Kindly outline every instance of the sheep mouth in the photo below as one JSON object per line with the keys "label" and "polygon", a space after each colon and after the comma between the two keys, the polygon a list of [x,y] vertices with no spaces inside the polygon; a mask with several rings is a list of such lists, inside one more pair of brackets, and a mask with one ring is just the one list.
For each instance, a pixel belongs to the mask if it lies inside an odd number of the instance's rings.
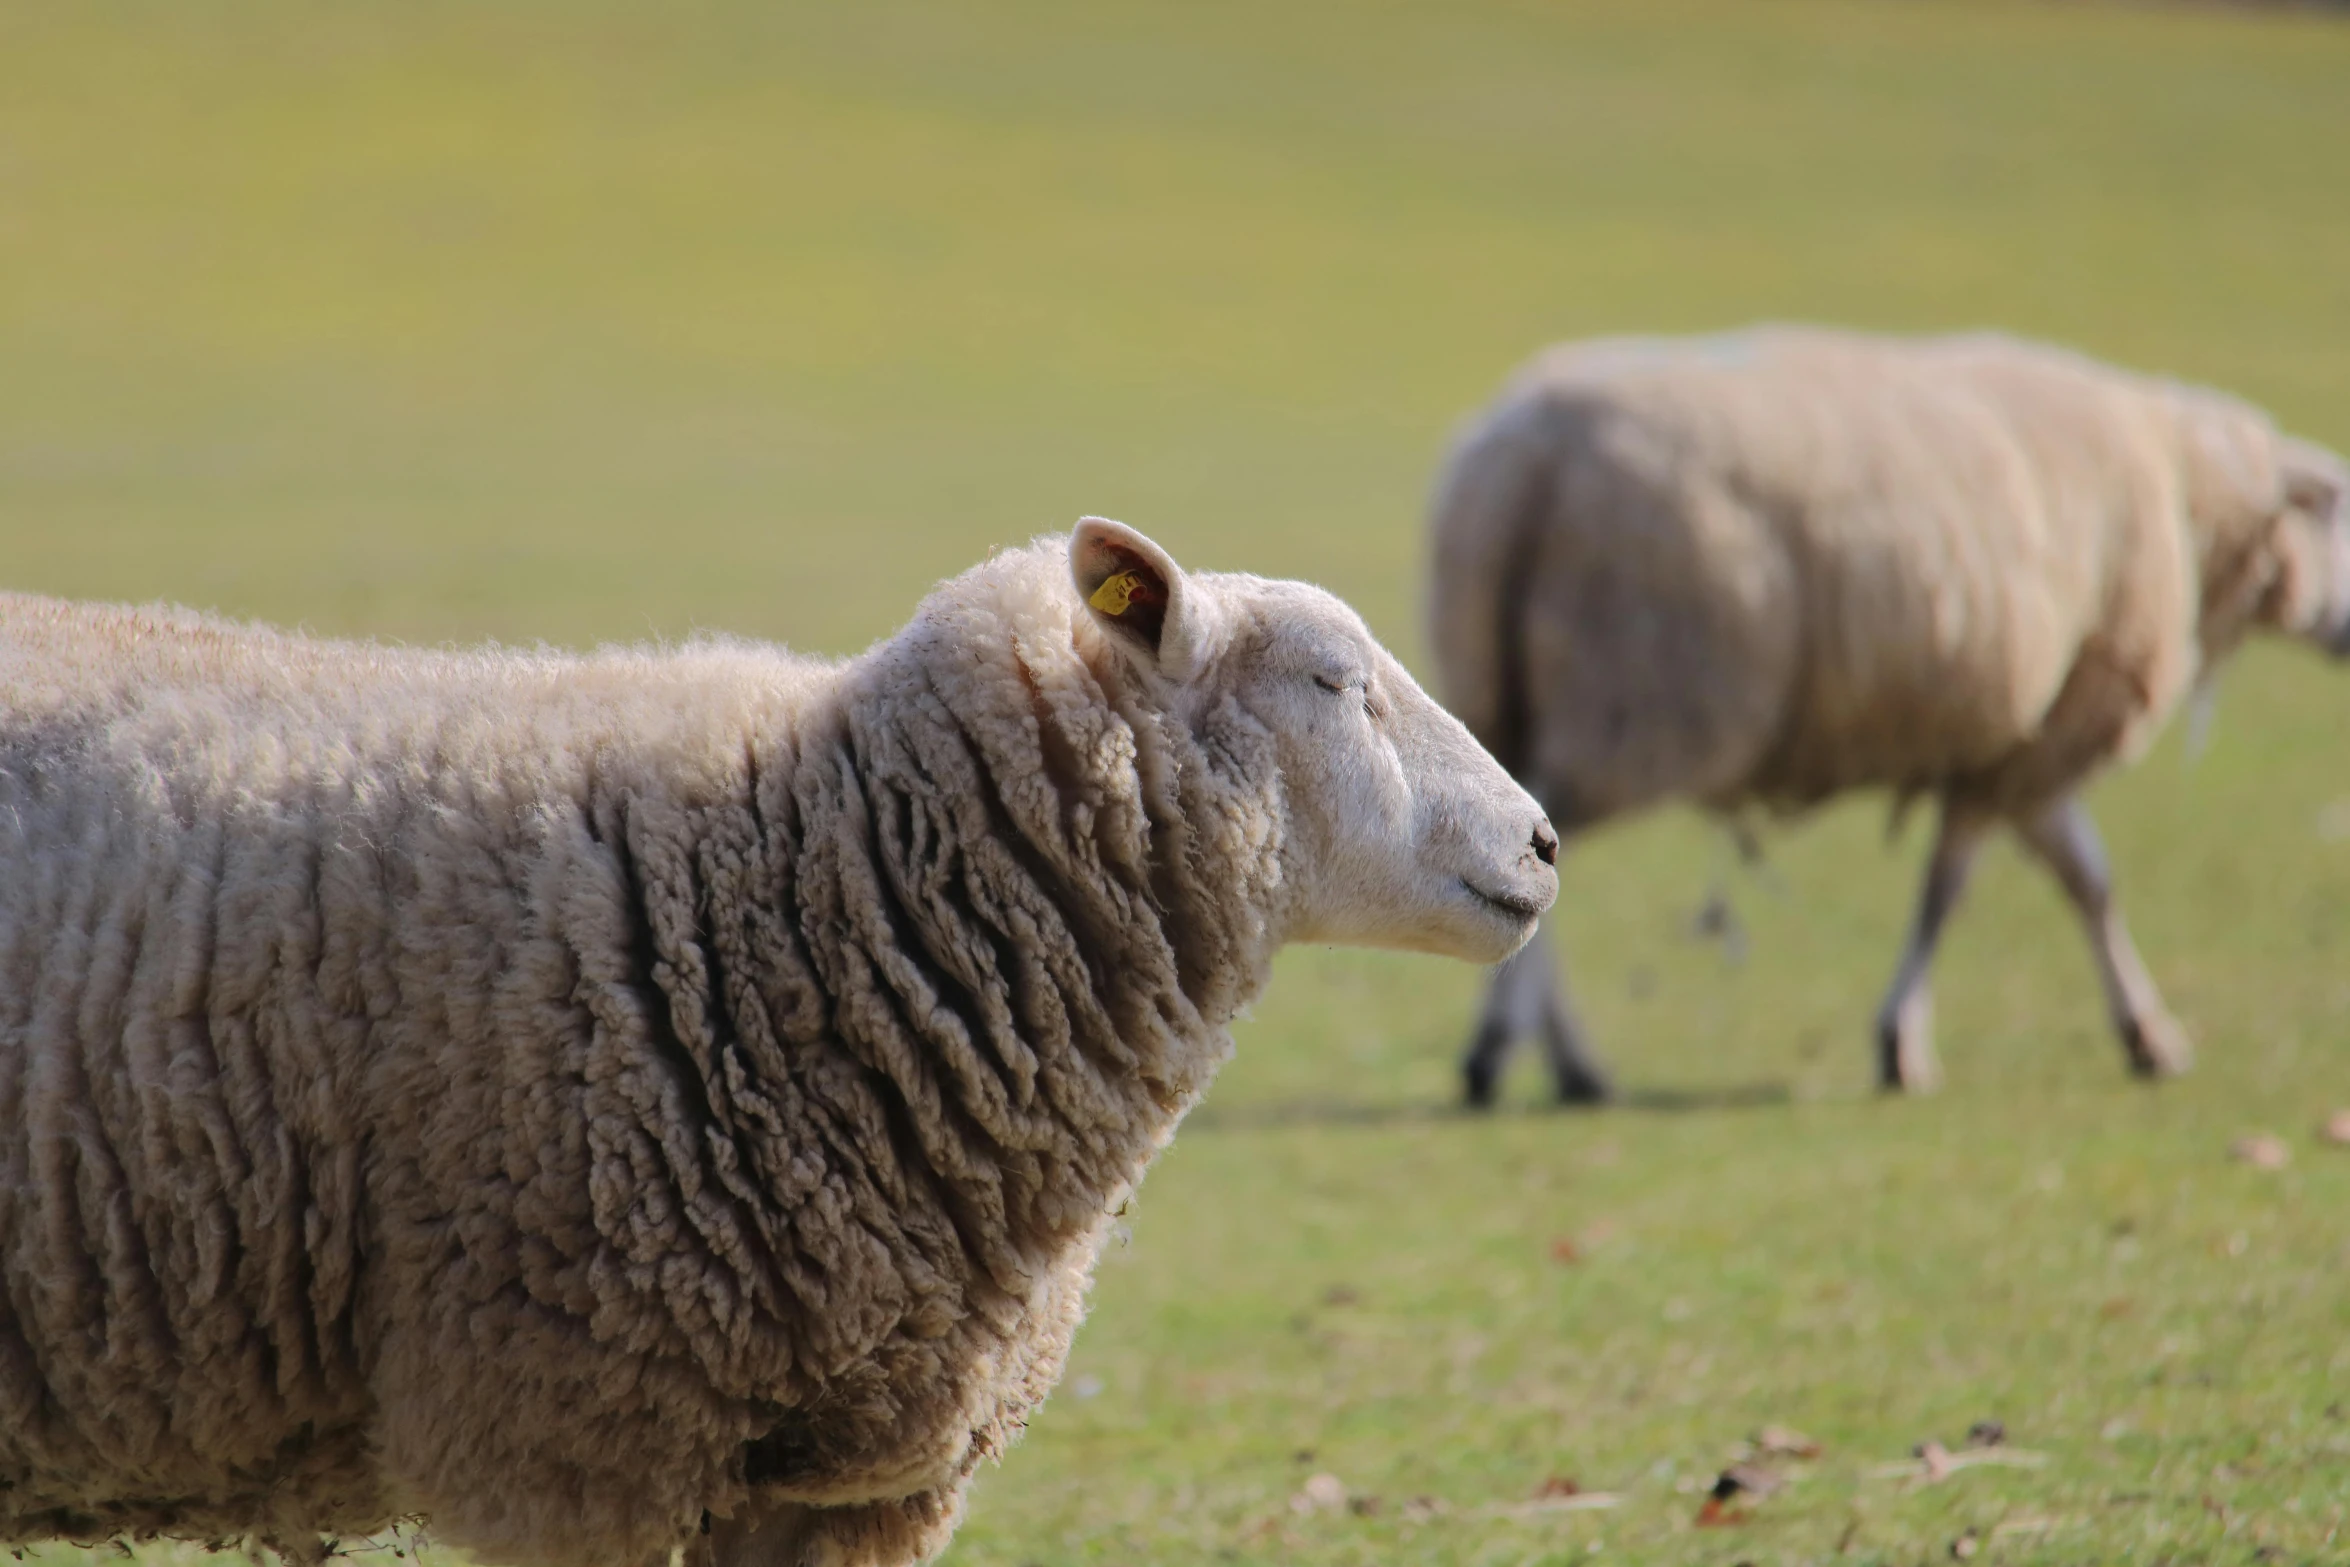
{"label": "sheep mouth", "polygon": [[1528,923],[1538,920],[1551,904],[1551,899],[1520,891],[1492,891],[1464,879],[1461,884],[1478,902],[1518,923]]}

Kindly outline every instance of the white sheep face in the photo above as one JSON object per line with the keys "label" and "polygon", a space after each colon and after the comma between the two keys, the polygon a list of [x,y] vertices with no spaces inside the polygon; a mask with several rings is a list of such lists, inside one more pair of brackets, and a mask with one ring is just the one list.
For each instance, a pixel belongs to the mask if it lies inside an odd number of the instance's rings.
{"label": "white sheep face", "polygon": [[1535,802],[1451,715],[1430,698],[1339,598],[1307,584],[1222,573],[1185,574],[1155,542],[1122,524],[1089,517],[1072,534],[1071,563],[1077,591],[1095,621],[1171,713],[1192,719],[1232,702],[1272,736],[1286,809],[1284,939],[1390,947],[1495,963],[1521,947],[1557,894],[1556,837]]}
{"label": "white sheep face", "polygon": [[2338,656],[2350,656],[2350,468],[2337,455],[2305,442],[2287,441],[2283,460],[2285,504],[2277,523],[2277,545],[2282,567],[2276,616],[2284,628],[2319,643]]}

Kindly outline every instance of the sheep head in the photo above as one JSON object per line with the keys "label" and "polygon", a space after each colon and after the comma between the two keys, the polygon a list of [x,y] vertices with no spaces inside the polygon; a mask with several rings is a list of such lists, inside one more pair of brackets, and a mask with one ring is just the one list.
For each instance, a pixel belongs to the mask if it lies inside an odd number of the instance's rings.
{"label": "sheep head", "polygon": [[2337,657],[2350,657],[2350,466],[2339,456],[2312,443],[2288,439],[2279,443],[2283,501],[2272,538],[2278,566],[2270,591],[2269,617],[2279,628],[2320,644]]}
{"label": "sheep head", "polygon": [[1556,836],[1536,803],[1451,715],[1430,698],[1342,600],[1312,585],[1237,574],[1184,572],[1158,544],[1124,524],[1090,517],[1079,523],[1069,543],[1074,589],[1090,621],[1128,674],[1179,722],[1235,706],[1270,737],[1284,810],[1282,938],[1427,951],[1482,962],[1497,962],[1523,945],[1557,895]]}

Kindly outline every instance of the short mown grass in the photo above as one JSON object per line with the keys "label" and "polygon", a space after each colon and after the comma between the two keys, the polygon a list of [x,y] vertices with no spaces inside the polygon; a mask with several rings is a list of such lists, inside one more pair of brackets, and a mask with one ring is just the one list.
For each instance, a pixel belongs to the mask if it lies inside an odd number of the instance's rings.
{"label": "short mown grass", "polygon": [[[2310,435],[2350,447],[2350,25],[2323,11],[1985,4],[1002,4],[441,4],[329,9],[231,2],[193,9],[112,3],[0,10],[0,583],[75,595],[171,598],[341,633],[581,642],[716,627],[846,651],[894,626],[929,583],[998,545],[1100,510],[1147,526],[1188,561],[1319,578],[1415,656],[1420,498],[1452,424],[1541,341],[1792,316],[1897,328],[1998,324],[2236,387]],[[1853,803],[1771,836],[1765,869],[1736,868],[1700,822],[1671,815],[1611,832],[1574,854],[1556,935],[1631,1103],[1597,1115],[1549,1112],[1526,1061],[1500,1114],[1456,1115],[1452,1062],[1480,976],[1432,960],[1293,952],[1211,1096],[1141,1194],[1061,1392],[977,1498],[951,1563],[1945,1561],[1961,1539],[1997,1563],[2350,1559],[2350,1153],[2311,1134],[2350,1094],[2350,672],[2270,649],[2232,671],[2205,756],[2167,743],[2096,796],[2142,946],[2204,1053],[2194,1077],[2152,1091],[2124,1080],[2081,945],[2053,892],[2012,854],[1990,862],[1940,969],[1945,1094],[1892,1103],[1869,1092],[1866,1024],[1905,922],[1920,834],[1887,847],[1882,801]],[[1741,1522],[1698,1528],[1702,1489],[1748,1438],[1775,1422],[1824,1445]],[[1880,1471],[1992,1417],[2038,1466],[1976,1466],[1926,1486]],[[1690,931],[1717,878],[1743,927],[1742,953]],[[2232,1140],[2266,1130],[2292,1151],[2281,1171],[2229,1161]],[[1566,1479],[1619,1503],[1583,1512],[1529,1504]]]}

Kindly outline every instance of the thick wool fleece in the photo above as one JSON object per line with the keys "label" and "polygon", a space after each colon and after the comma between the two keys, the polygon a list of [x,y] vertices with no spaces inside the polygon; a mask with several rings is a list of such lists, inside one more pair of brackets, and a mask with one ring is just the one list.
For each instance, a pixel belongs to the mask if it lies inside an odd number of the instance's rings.
{"label": "thick wool fleece", "polygon": [[0,599],[0,1538],[251,1535],[294,1553],[419,1512],[449,1541],[503,1562],[642,1562],[762,1492],[818,1505],[833,1560],[894,1559],[942,1544],[973,1466],[1008,1443],[1060,1372],[1107,1219],[1230,1047],[1224,1024],[1263,983],[1285,818],[1263,736],[1234,708],[1183,727],[1147,706],[1076,611],[1059,542],[1004,555],[940,589],[903,633],[843,665],[733,643],[593,655],[424,653],[302,640],[179,614]]}
{"label": "thick wool fleece", "polygon": [[2221,394],[2135,376],[2056,349],[1989,335],[1905,340],[1805,329],[1771,329],[1676,342],[1628,340],[1569,346],[1538,359],[1466,434],[1439,489],[1433,530],[1432,629],[1445,699],[1506,766],[1532,780],[1561,827],[1584,825],[1674,796],[1795,808],[1861,785],[1936,792],[2011,812],[2063,795],[2097,767],[2143,747],[2203,668],[2241,639],[2275,563],[2261,558],[2282,501],[2281,438],[2260,412]]}

